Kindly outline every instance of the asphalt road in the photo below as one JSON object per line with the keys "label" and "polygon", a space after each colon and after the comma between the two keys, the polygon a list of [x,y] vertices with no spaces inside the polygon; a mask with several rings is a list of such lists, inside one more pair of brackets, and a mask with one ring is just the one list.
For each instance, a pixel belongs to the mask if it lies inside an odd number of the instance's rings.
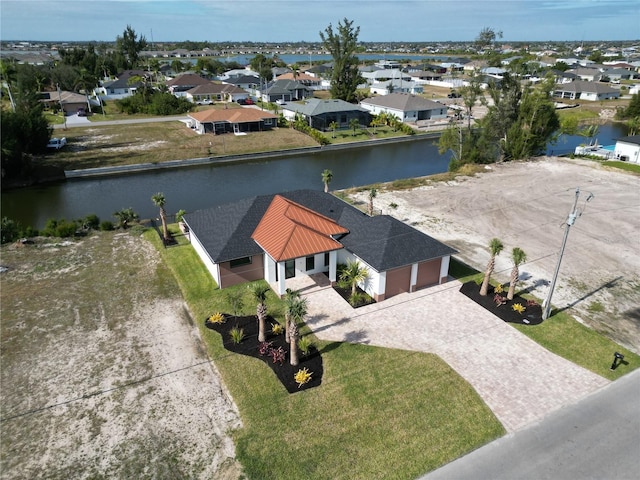
{"label": "asphalt road", "polygon": [[489,479],[493,480],[592,479],[638,479],[640,472],[640,370],[636,370],[574,405],[555,412],[536,425],[499,439],[447,465],[420,478],[419,480],[463,480],[467,479],[480,480]]}

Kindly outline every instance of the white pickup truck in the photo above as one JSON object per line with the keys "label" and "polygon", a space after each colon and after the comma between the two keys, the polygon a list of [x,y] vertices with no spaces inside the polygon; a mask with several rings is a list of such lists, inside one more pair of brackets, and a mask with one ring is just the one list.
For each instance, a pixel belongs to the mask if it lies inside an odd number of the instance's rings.
{"label": "white pickup truck", "polygon": [[63,138],[51,138],[47,144],[47,148],[51,149],[55,149],[58,150],[64,147],[67,143],[66,137],[61,137]]}

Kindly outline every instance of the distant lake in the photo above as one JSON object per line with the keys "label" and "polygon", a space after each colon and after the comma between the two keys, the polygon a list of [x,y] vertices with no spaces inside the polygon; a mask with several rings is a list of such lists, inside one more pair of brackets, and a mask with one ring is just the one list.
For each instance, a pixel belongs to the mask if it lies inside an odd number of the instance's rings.
{"label": "distant lake", "polygon": [[[432,62],[455,61],[459,60],[459,57],[445,56],[394,53],[389,53],[385,54],[359,54],[357,56],[360,61],[383,60],[403,60]],[[288,65],[296,63],[304,65],[310,62],[316,63],[321,62],[331,62],[333,59],[331,55],[309,54],[279,54],[276,56]],[[257,55],[252,54],[250,55],[243,55],[212,57],[218,60],[228,62],[236,62],[242,65],[249,64],[252,59]],[[197,63],[197,58],[189,58],[185,59],[193,64]],[[264,55],[267,57],[273,57],[273,55]]]}

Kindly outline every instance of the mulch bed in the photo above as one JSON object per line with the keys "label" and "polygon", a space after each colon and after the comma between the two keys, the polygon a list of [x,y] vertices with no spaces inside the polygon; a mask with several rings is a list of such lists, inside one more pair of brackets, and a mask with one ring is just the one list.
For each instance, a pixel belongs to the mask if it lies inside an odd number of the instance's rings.
{"label": "mulch bed", "polygon": [[[355,305],[352,305],[353,308],[357,308],[372,304],[377,302],[374,299],[368,295],[359,287],[357,287],[357,292],[363,295],[363,301]],[[351,305],[349,300],[351,295],[351,288],[344,289],[346,288],[340,288],[337,284],[332,287],[345,301]]]}
{"label": "mulch bed", "polygon": [[[506,322],[528,325],[537,325],[542,323],[542,309],[540,305],[528,303],[527,299],[514,295],[513,300],[509,301],[502,305],[498,306],[494,300],[495,293],[494,287],[490,285],[486,296],[480,296],[480,286],[473,281],[469,281],[460,287],[460,292],[464,294],[471,299],[501,319]],[[522,314],[512,309],[512,305],[518,303],[526,307],[526,309]],[[506,298],[507,292],[505,287],[505,291],[500,294]]]}
{"label": "mulch bed", "polygon": [[[225,313],[226,322],[222,324],[214,323],[205,320],[206,327],[220,333],[225,350],[235,353],[245,355],[259,359],[269,366],[289,393],[293,393],[319,386],[322,380],[323,372],[323,364],[320,352],[312,346],[307,357],[298,350],[299,365],[295,366],[290,365],[289,357],[290,345],[285,341],[284,334],[274,335],[271,331],[271,323],[275,323],[274,319],[268,315],[266,322],[266,342],[272,342],[272,348],[282,347],[286,353],[284,363],[273,363],[271,356],[260,355],[258,348],[258,322],[255,315],[234,317]],[[305,368],[312,373],[311,380],[300,387],[293,377],[299,370]],[[232,342],[230,332],[235,326],[244,330],[244,339],[238,345]]]}

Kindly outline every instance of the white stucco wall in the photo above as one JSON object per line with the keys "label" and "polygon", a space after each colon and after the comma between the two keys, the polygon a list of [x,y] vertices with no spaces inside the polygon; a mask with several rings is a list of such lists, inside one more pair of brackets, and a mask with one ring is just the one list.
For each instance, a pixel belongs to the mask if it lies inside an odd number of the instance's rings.
{"label": "white stucco wall", "polygon": [[190,236],[192,245],[194,249],[198,254],[205,266],[216,282],[219,287],[220,283],[220,274],[218,266],[211,259],[195,234],[191,230]]}
{"label": "white stucco wall", "polygon": [[631,163],[640,163],[640,145],[625,142],[618,140],[615,147],[615,154],[616,158],[627,157],[627,161]]}

